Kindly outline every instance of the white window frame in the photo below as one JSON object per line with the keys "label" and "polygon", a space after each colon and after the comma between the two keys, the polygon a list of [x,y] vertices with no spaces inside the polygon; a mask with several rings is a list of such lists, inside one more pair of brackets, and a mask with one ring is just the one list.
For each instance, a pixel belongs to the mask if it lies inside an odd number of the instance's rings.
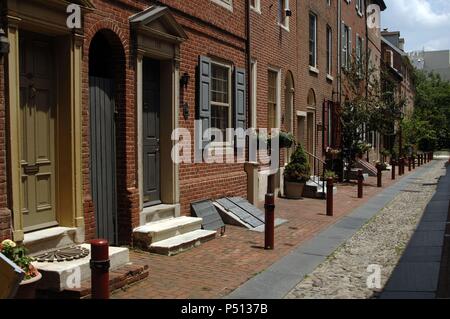
{"label": "white window frame", "polygon": [[363,15],[364,0],[357,0],[355,1],[356,5],[356,9],[359,16],[362,17]]}
{"label": "white window frame", "polygon": [[[278,8],[279,12],[278,21],[278,25],[284,29],[289,32],[290,30],[289,26],[290,18],[289,16],[286,16],[286,10],[289,10],[290,8],[289,0],[282,0],[278,0],[278,6],[280,6],[280,1],[282,6],[284,3],[284,7]],[[281,17],[280,15],[281,13]]]}
{"label": "white window frame", "polygon": [[228,10],[233,12],[233,0],[210,0],[214,3]]}
{"label": "white window frame", "polygon": [[333,61],[333,31],[331,27],[332,26],[327,25],[326,36],[328,53],[327,60],[329,68],[330,69],[326,70],[328,76],[332,76],[333,66],[332,59]]}
{"label": "white window frame", "polygon": [[256,60],[252,60],[251,63],[251,77],[252,81],[251,90],[252,102],[251,109],[252,107],[251,117],[250,121],[251,119],[250,127],[255,128],[257,127],[257,97],[258,99],[257,93],[258,65],[258,61]]}
{"label": "white window frame", "polygon": [[255,0],[255,4],[253,7],[250,3],[250,8],[257,13],[261,14],[261,0]]}
{"label": "white window frame", "polygon": [[318,16],[314,12],[310,11],[309,13],[308,20],[308,32],[309,30],[308,37],[308,53],[310,49],[309,47],[310,35],[310,20],[311,16],[314,16],[315,20],[313,21],[315,22],[314,29],[314,65],[311,65],[310,61],[309,60],[309,54],[308,56],[308,60],[309,66],[316,70],[317,70],[318,62],[317,64],[318,60],[317,53],[318,53],[317,46],[317,40]]}
{"label": "white window frame", "polygon": [[[220,106],[228,106],[228,128],[232,128],[233,114],[233,98],[232,93],[233,95],[232,69],[232,65],[228,64],[214,60],[211,60],[211,70],[213,65],[226,68],[228,69],[228,83],[229,81],[228,90],[228,96],[229,98],[228,103],[213,102],[211,96],[210,106],[211,104],[211,113],[213,105]],[[210,145],[214,147],[230,147],[234,145],[232,136],[226,136],[226,131],[224,137],[224,141],[220,142],[211,142]],[[211,71],[211,77],[212,75],[212,69]],[[212,83],[211,87],[212,90]],[[212,82],[212,78],[211,81]]]}
{"label": "white window frame", "polygon": [[[276,85],[276,95],[277,93],[276,102],[276,112],[275,116],[276,128],[280,129],[281,127],[281,69],[276,67],[273,67],[269,66],[267,71],[271,71],[276,73],[277,74]],[[268,77],[267,80],[267,85],[269,84],[268,81]],[[270,134],[270,131],[266,133]]]}
{"label": "white window frame", "polygon": [[349,28],[345,23],[344,25],[344,37],[343,42],[344,40],[343,46],[342,59],[344,59],[345,63],[343,63],[343,65],[344,69],[348,68],[349,60],[349,56],[348,52],[349,50]]}

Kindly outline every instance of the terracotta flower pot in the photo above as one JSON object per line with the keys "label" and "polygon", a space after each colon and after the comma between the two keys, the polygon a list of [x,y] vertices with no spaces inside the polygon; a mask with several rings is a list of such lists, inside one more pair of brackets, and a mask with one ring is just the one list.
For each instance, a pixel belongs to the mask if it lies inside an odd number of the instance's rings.
{"label": "terracotta flower pot", "polygon": [[42,273],[38,273],[38,275],[32,278],[25,280],[21,282],[16,295],[15,299],[35,299],[36,295],[36,288],[38,284],[42,277]]}
{"label": "terracotta flower pot", "polygon": [[289,199],[302,199],[305,183],[293,182],[284,181],[284,185],[285,197]]}

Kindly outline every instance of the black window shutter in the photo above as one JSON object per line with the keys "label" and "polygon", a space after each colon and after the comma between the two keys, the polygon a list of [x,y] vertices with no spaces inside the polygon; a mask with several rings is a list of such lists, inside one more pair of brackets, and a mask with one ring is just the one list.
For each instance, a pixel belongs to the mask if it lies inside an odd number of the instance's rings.
{"label": "black window shutter", "polygon": [[246,73],[245,69],[239,68],[235,68],[235,80],[234,109],[234,113],[235,129],[240,128],[246,130],[247,127],[246,122],[247,113],[246,108]]}
{"label": "black window shutter", "polygon": [[330,141],[328,140],[329,134],[329,128],[330,130],[329,123],[329,102],[325,100],[323,103],[323,150],[325,151],[329,145]]}
{"label": "black window shutter", "polygon": [[203,132],[207,129],[211,127],[211,59],[204,56],[200,56],[199,61],[198,94],[198,119],[202,121],[202,128]]}

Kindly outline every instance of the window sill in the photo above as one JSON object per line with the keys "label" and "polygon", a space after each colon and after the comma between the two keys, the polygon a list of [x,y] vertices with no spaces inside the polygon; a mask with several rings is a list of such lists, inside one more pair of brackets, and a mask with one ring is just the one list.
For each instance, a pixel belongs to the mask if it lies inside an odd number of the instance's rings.
{"label": "window sill", "polygon": [[320,73],[319,69],[315,68],[317,67],[309,66],[309,71],[312,73],[314,73],[318,75]]}
{"label": "window sill", "polygon": [[227,4],[223,2],[220,0],[210,0],[214,3],[230,11],[231,12],[233,12],[233,8],[232,4]]}
{"label": "window sill", "polygon": [[252,11],[260,15],[261,15],[261,11],[260,8],[250,7]]}
{"label": "window sill", "polygon": [[283,29],[288,32],[290,32],[289,26],[287,26],[279,22],[278,21],[278,25]]}
{"label": "window sill", "polygon": [[326,79],[329,81],[333,82],[334,81],[334,77],[329,74],[327,74]]}

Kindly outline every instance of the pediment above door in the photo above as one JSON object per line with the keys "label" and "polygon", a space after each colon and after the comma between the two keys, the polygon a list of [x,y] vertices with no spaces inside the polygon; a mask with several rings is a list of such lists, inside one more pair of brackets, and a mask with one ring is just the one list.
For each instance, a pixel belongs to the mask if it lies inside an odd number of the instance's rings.
{"label": "pediment above door", "polygon": [[139,34],[159,39],[164,41],[178,44],[188,39],[187,35],[180,24],[175,19],[169,9],[170,8],[159,6],[152,6],[130,17],[129,20],[132,27]]}

